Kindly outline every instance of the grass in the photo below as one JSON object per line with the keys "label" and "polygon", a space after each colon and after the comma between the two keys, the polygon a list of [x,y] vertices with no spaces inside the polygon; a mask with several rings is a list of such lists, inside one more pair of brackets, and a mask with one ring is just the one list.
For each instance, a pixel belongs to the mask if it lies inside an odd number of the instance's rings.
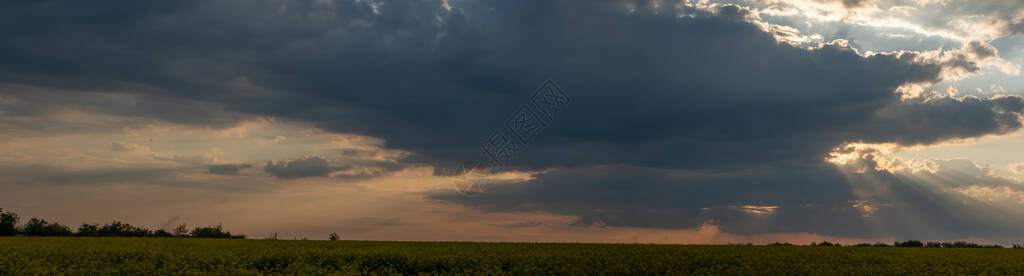
{"label": "grass", "polygon": [[696,245],[505,243],[335,241],[249,240],[142,238],[3,237],[0,241],[0,274],[332,274],[515,274],[522,275],[545,274],[998,274],[1024,274],[1024,250],[1006,249],[974,249],[838,247]]}

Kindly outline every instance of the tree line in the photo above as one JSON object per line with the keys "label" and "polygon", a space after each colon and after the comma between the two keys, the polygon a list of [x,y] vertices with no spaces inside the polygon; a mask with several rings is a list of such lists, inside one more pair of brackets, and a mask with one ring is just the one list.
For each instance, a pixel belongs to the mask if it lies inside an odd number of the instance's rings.
{"label": "tree line", "polygon": [[163,229],[153,230],[116,221],[104,225],[94,224],[83,224],[75,231],[66,225],[37,218],[31,218],[23,225],[18,226],[19,217],[16,213],[9,211],[5,212],[0,207],[0,236],[13,236],[17,235],[34,236],[70,236],[93,237],[170,237],[193,238],[221,238],[244,239],[246,235],[234,235],[227,231],[220,225],[190,228],[185,223],[176,227],[169,232]]}
{"label": "tree line", "polygon": [[[904,241],[896,241],[892,244],[878,242],[874,243],[862,243],[846,246],[859,247],[904,247],[941,248],[1006,248],[1001,245],[989,245],[973,243],[965,241],[943,242],[924,242],[916,240],[908,240]],[[837,247],[841,247],[845,245],[838,243],[834,243],[827,241],[821,242],[812,242],[810,246]],[[793,246],[793,244],[776,242],[768,245],[781,246]],[[1020,249],[1024,249],[1024,244],[1013,244],[1011,248]]]}
{"label": "tree line", "polygon": [[[72,231],[68,226],[38,218],[31,218],[23,226],[18,226],[19,216],[15,213],[9,211],[5,212],[0,207],[0,236],[13,236],[17,235],[36,236],[70,236],[93,237],[172,237],[195,238],[221,238],[244,239],[246,235],[233,235],[220,225],[200,227],[189,229],[185,223],[176,227],[169,232],[162,229],[153,230],[116,221],[105,225],[93,224],[82,224],[76,231]],[[943,242],[924,242],[916,240],[908,240],[904,241],[895,241],[892,245],[880,242],[874,243],[863,243],[846,246],[859,247],[907,247],[930,248],[1005,248],[1000,245],[990,245],[978,244],[965,241]],[[812,242],[809,246],[841,247],[845,245],[826,241],[821,242]],[[794,246],[793,244],[775,242],[769,246]],[[329,234],[329,240],[339,240],[340,236],[336,233]],[[1024,249],[1024,244],[1013,244],[1011,248]],[[276,235],[271,239],[276,239]]]}

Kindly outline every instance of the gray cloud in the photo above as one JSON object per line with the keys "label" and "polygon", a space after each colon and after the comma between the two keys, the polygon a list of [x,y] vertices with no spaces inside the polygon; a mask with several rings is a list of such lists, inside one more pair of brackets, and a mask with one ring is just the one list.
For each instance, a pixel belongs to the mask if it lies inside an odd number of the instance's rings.
{"label": "gray cloud", "polygon": [[210,155],[203,154],[181,155],[173,154],[175,155],[168,155],[154,154],[152,158],[159,160],[176,162],[184,164],[193,165],[202,165],[207,164],[214,161],[214,158]]}
{"label": "gray cloud", "polygon": [[174,169],[152,168],[124,168],[106,167],[87,169],[77,169],[61,166],[36,164],[22,166],[0,167],[0,184],[6,184],[13,188],[23,185],[74,185],[105,184],[143,182],[147,180],[160,179],[171,176],[178,171]]}
{"label": "gray cloud", "polygon": [[[0,166],[0,187],[6,190],[17,191],[24,189],[45,188],[49,186],[80,186],[105,187],[160,186],[178,188],[184,187],[212,191],[225,194],[236,193],[261,192],[272,188],[276,185],[275,181],[266,181],[260,178],[252,178],[241,180],[234,177],[222,178],[198,177],[206,173],[205,168],[201,170],[194,168],[168,168],[143,165],[133,165],[125,167],[111,167],[107,166],[90,168],[79,168],[55,165],[39,164],[31,164],[18,166]],[[76,194],[55,194],[56,197],[71,196]]]}
{"label": "gray cloud", "polygon": [[207,166],[209,173],[215,174],[228,175],[233,175],[238,173],[241,169],[253,167],[249,164],[217,164],[215,165],[209,165]]}
{"label": "gray cloud", "polygon": [[333,177],[343,180],[356,180],[369,179],[386,175],[403,169],[409,166],[397,160],[381,160],[367,157],[376,157],[377,151],[348,150],[341,150],[340,159],[332,161],[345,165],[332,165],[330,161],[325,158],[317,156],[299,158],[294,160],[276,161],[269,161],[263,171],[280,178],[326,177],[334,172],[340,172]]}
{"label": "gray cloud", "polygon": [[264,171],[279,178],[293,178],[316,177],[326,177],[331,172],[341,169],[329,165],[326,159],[317,156],[305,157],[293,160],[289,160],[281,162],[271,161],[264,167]]}
{"label": "gray cloud", "polygon": [[970,41],[966,47],[967,51],[968,52],[980,58],[986,58],[997,57],[997,49],[993,46],[987,43],[976,41]]}
{"label": "gray cloud", "polygon": [[1014,34],[1024,34],[1024,19],[1015,22],[1007,25],[1007,31]]}
{"label": "gray cloud", "polygon": [[147,148],[145,147],[147,146],[137,144],[120,142],[111,142],[108,146],[111,150],[116,151],[124,151],[129,152]]}

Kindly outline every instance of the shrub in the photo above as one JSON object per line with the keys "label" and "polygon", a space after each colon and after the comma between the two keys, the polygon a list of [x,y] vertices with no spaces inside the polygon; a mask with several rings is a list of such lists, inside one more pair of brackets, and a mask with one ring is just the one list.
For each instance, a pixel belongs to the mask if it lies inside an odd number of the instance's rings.
{"label": "shrub", "polygon": [[820,243],[814,243],[812,242],[811,246],[827,246],[825,247],[834,246],[842,246],[841,244],[837,243],[832,243],[828,241],[824,241]]}
{"label": "shrub", "polygon": [[153,231],[151,234],[152,237],[175,237],[175,235],[167,231],[162,229],[160,229]]}

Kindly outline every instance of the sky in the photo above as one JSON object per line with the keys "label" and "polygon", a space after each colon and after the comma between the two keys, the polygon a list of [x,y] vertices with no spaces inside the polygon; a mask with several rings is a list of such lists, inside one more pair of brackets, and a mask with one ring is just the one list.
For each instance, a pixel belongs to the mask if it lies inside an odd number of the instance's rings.
{"label": "sky", "polygon": [[[118,220],[155,229],[218,224],[254,239],[267,237],[325,239],[334,231],[344,239],[652,243],[882,242],[905,239],[958,240],[1007,244],[1022,241],[1024,230],[1024,78],[1024,2],[1013,0],[715,0],[416,0],[265,0],[103,1],[40,0],[0,3],[0,204],[0,208],[73,226]],[[476,175],[461,169],[479,164]]]}

